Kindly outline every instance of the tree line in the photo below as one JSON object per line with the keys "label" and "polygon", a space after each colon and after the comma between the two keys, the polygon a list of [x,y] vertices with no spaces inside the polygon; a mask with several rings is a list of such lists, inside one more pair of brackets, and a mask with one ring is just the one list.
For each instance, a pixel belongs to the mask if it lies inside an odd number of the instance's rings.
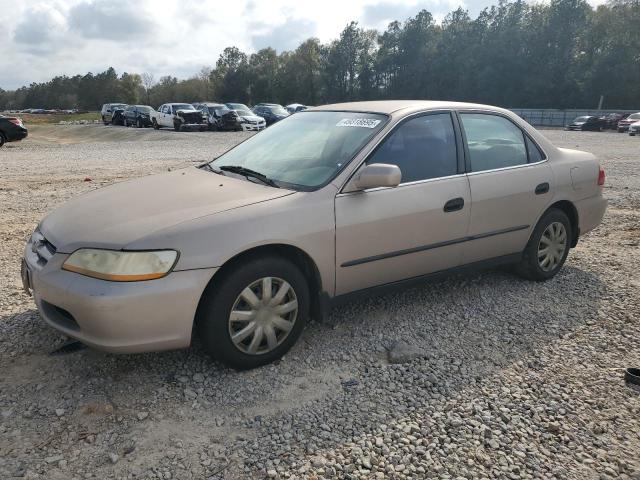
{"label": "tree line", "polygon": [[529,4],[524,1],[503,1],[485,9],[474,19],[462,8],[449,13],[440,23],[425,9],[403,22],[393,21],[383,32],[361,28],[356,21],[348,24],[337,39],[325,44],[313,37],[303,42],[294,50],[279,53],[267,47],[249,55],[235,47],[226,48],[213,66],[204,68],[191,78],[182,80],[170,75],[156,79],[149,73],[118,73],[112,68],[97,74],[58,76],[46,83],[36,83],[11,91],[0,90],[0,108],[79,108],[93,110],[108,102],[141,103],[156,106],[166,102],[189,102],[209,100],[232,101],[250,104],[260,102],[299,103],[313,105],[336,102],[376,99],[435,99],[480,102],[508,107],[571,108],[596,108],[603,94],[605,108],[640,108],[640,0],[612,0],[594,9],[584,0],[552,0],[548,3]]}

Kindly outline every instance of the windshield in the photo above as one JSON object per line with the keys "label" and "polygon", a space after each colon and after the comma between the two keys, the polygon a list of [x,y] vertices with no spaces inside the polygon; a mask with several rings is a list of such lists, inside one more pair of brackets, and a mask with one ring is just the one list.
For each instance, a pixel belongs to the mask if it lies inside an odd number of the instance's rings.
{"label": "windshield", "polygon": [[225,106],[216,106],[214,107],[208,107],[209,113],[214,114],[214,113],[220,116],[221,116],[231,111]]}
{"label": "windshield", "polygon": [[629,115],[628,119],[632,119],[632,120],[636,119],[640,119],[640,113],[636,113]]}
{"label": "windshield", "polygon": [[174,112],[175,112],[179,110],[195,110],[195,106],[194,108],[193,105],[189,104],[175,104],[171,106]]}
{"label": "windshield", "polygon": [[265,108],[273,113],[273,114],[278,115],[288,115],[288,112],[281,106],[266,106],[268,107],[263,107]]}
{"label": "windshield", "polygon": [[590,117],[588,116],[580,116],[582,117],[578,117],[573,121],[576,122],[584,122],[588,121]]}
{"label": "windshield", "polygon": [[277,182],[306,190],[320,186],[331,180],[382,127],[387,117],[380,114],[320,111],[322,112],[303,112],[299,115],[294,115],[276,124],[243,142],[214,161],[215,166],[241,166],[258,172]]}
{"label": "windshield", "polygon": [[139,112],[144,113],[149,113],[153,110],[151,107],[147,106],[138,106],[137,108]]}

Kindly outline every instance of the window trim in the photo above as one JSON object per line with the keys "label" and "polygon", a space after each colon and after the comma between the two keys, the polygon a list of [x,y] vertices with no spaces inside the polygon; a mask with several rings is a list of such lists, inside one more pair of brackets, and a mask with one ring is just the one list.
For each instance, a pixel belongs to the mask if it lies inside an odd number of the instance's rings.
{"label": "window trim", "polygon": [[424,116],[449,113],[452,124],[456,147],[457,173],[452,175],[445,176],[400,183],[397,187],[382,187],[367,189],[366,192],[372,192],[400,188],[406,186],[411,186],[423,183],[459,177],[465,175],[465,168],[463,146],[460,129],[453,109],[442,109],[416,112],[405,117],[400,120],[381,138],[376,143],[365,157],[355,168],[340,188],[337,196],[350,195],[358,194],[362,192],[343,192],[344,188],[348,185],[351,180],[367,161],[370,157],[374,155],[386,140],[395,133],[396,129],[400,128],[405,122]]}
{"label": "window trim", "polygon": [[[474,175],[486,173],[526,167],[541,164],[548,161],[548,156],[544,150],[540,146],[522,127],[515,122],[507,115],[501,112],[479,109],[456,109],[454,113],[458,123],[463,141],[463,145],[465,161],[465,171],[467,175]],[[477,171],[471,170],[470,154],[468,148],[468,144],[461,116],[464,114],[480,114],[491,115],[501,117],[508,121],[522,132],[525,148],[527,155],[527,163],[523,164]],[[535,162],[529,162],[530,158],[529,151],[526,139],[527,137],[538,149],[542,155],[542,160]]]}

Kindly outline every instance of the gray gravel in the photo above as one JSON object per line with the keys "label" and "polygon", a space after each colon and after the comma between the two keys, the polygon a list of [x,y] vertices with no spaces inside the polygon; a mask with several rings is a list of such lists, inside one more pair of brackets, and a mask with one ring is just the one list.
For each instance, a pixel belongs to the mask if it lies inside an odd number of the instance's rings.
{"label": "gray gravel", "polygon": [[41,322],[31,300],[21,292],[18,263],[26,236],[46,212],[75,194],[115,181],[197,163],[215,156],[249,135],[240,133],[182,133],[127,130],[121,142],[116,128],[90,125],[33,128],[29,140],[0,149],[0,268],[7,274],[0,278],[0,476],[50,479],[393,478],[483,478],[640,479],[640,393],[624,385],[621,368],[640,365],[637,335],[640,325],[640,139],[613,133],[545,131],[557,145],[588,150],[600,156],[607,171],[606,195],[612,201],[603,225],[580,241],[560,275],[546,283],[528,283],[504,271],[490,271],[433,283],[395,294],[346,305],[333,313],[327,324],[311,324],[291,352],[277,364],[238,374],[210,360],[198,345],[183,351],[127,356],[110,355],[88,349],[59,357],[48,354],[65,339]]}

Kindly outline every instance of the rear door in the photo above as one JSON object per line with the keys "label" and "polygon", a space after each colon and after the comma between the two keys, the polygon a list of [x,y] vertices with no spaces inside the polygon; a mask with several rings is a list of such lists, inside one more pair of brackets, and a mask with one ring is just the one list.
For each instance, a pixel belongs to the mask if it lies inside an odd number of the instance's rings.
{"label": "rear door", "polygon": [[542,151],[523,130],[505,116],[489,112],[460,112],[459,116],[465,143],[465,154],[472,202],[468,235],[470,239],[465,250],[465,264],[522,252],[539,217],[546,208],[555,188],[553,173]]}
{"label": "rear door", "polygon": [[338,194],[335,203],[336,227],[336,295],[402,280],[457,266],[462,262],[462,247],[468,226],[470,210],[470,190],[462,159],[462,144],[456,134],[451,112],[436,112],[412,117],[400,123],[369,156],[365,163],[382,163],[398,165],[402,173],[401,185],[394,188],[380,188],[359,192]]}

